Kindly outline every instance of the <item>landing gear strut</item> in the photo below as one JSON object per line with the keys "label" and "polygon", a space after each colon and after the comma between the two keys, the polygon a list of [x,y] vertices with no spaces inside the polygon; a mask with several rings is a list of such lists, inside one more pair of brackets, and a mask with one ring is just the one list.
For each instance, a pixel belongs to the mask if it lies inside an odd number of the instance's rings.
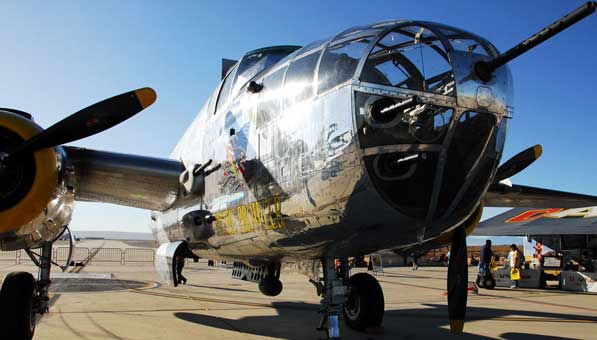
{"label": "landing gear strut", "polygon": [[323,314],[318,330],[327,331],[327,339],[340,339],[339,320],[342,313],[348,326],[356,330],[364,331],[368,328],[380,326],[383,318],[384,310],[384,298],[380,285],[374,277],[365,273],[360,273],[350,276],[350,269],[346,258],[341,258],[337,267],[334,258],[325,258],[321,260],[323,268],[323,279],[319,282],[311,281],[317,289],[318,295],[322,296],[320,313]]}
{"label": "landing gear strut", "polygon": [[323,281],[316,283],[318,294],[322,296],[320,313],[323,314],[319,325],[318,330],[327,330],[327,339],[340,339],[339,320],[342,307],[346,300],[348,290],[345,283],[345,279],[349,276],[349,271],[346,265],[346,261],[342,259],[339,270],[336,269],[334,258],[324,258],[321,260],[323,269]]}
{"label": "landing gear strut", "polygon": [[42,315],[49,311],[49,296],[48,291],[50,284],[50,273],[52,264],[59,266],[63,271],[68,267],[74,246],[74,239],[69,230],[71,237],[71,247],[65,267],[51,261],[52,253],[52,242],[46,242],[41,248],[41,253],[38,254],[29,249],[25,250],[35,265],[39,268],[37,281],[31,273],[23,272],[14,272],[9,274],[4,278],[0,292],[0,330],[3,338],[18,340],[30,340],[33,336],[38,315]]}
{"label": "landing gear strut", "polygon": [[52,263],[51,259],[52,253],[52,243],[45,243],[42,247],[42,251],[39,260],[38,280],[37,281],[33,296],[33,313],[42,315],[49,311],[48,303],[49,299],[48,290],[51,282],[50,275]]}

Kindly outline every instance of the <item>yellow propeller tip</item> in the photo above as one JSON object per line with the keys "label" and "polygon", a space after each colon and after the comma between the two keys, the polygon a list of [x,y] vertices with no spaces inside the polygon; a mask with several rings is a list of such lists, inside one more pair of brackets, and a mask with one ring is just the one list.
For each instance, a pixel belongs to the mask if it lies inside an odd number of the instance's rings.
{"label": "yellow propeller tip", "polygon": [[535,158],[536,159],[538,159],[542,154],[542,146],[538,144],[533,147]]}
{"label": "yellow propeller tip", "polygon": [[464,325],[464,320],[449,320],[450,326],[451,333],[458,334],[462,333]]}
{"label": "yellow propeller tip", "polygon": [[151,88],[147,87],[148,88],[143,88],[135,91],[135,94],[139,102],[143,109],[144,109],[151,105],[156,101],[157,95],[155,91]]}

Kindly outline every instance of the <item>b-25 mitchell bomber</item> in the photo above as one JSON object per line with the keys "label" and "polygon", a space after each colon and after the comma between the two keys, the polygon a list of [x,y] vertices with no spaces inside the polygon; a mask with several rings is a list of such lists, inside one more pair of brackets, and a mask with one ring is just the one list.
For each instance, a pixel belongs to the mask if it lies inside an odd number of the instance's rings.
{"label": "b-25 mitchell bomber", "polygon": [[276,296],[283,290],[280,276],[283,265],[292,264],[307,275],[322,298],[323,317],[320,326],[330,338],[339,338],[338,320],[343,317],[350,327],[361,330],[382,324],[385,297],[376,278],[362,272],[351,276],[348,258],[384,250],[425,249],[448,243],[452,247],[447,279],[450,328],[460,333],[465,317],[467,289],[466,236],[474,230],[485,206],[538,207],[573,207],[597,205],[597,197],[503,183],[538,158],[541,147],[531,147],[499,166],[512,110],[512,79],[507,63],[595,11],[596,3],[591,1],[503,54],[484,38],[447,25],[421,21],[397,20],[350,28],[334,36],[303,46],[273,46],[249,52],[238,61],[224,60],[222,80],[177,145],[169,160],[70,147],[62,145],[104,131],[140,112],[155,101],[156,93],[149,87],[126,93],[90,106],[45,129],[37,125],[30,114],[13,109],[0,109],[0,246],[2,250],[25,249],[40,269],[38,279],[23,271],[7,275],[0,290],[2,331],[14,340],[32,338],[36,316],[48,311],[52,243],[69,227],[74,200],[104,202],[151,210],[152,231],[161,245],[156,254],[156,268],[166,281],[176,282],[173,259],[176,255],[234,261],[233,274],[257,282],[262,294]]}

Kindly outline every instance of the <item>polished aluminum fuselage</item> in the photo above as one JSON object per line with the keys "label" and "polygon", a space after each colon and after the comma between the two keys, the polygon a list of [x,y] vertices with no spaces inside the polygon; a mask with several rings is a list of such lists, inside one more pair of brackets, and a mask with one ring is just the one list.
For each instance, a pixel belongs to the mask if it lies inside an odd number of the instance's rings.
{"label": "polished aluminum fuselage", "polygon": [[[396,27],[415,25],[436,31],[456,29],[430,23],[410,22],[387,22],[379,25],[352,29],[322,43],[314,49],[327,49],[339,40],[363,36],[371,37],[371,44],[361,58],[353,77],[305,101],[287,104],[264,125],[258,118],[267,94],[242,91],[218,110],[213,109],[213,98],[206,103],[177,146],[171,157],[188,164],[199,164],[211,159],[223,167],[207,177],[205,195],[192,200],[181,200],[166,212],[152,212],[153,233],[160,242],[186,241],[195,254],[203,257],[251,260],[293,259],[361,255],[377,251],[424,244],[437,239],[462,223],[477,209],[495,173],[501,154],[506,127],[505,118],[511,113],[511,77],[507,68],[499,69],[489,85],[471,76],[471,67],[475,61],[488,57],[449,48],[450,43],[442,33],[437,33],[449,56],[453,81],[443,93],[381,85],[361,80],[359,76],[376,43]],[[414,95],[425,105],[435,105],[450,109],[451,115],[442,142],[432,143],[366,143],[366,133],[375,133],[358,96],[376,96],[403,99]],[[422,213],[409,213],[387,197],[408,197],[415,194],[416,186],[400,192],[387,192],[368,162],[368,157],[408,152],[424,158],[429,154],[436,164],[427,178],[430,198]],[[472,111],[491,118],[486,137],[473,141],[479,144],[464,175],[454,181],[458,182],[451,197],[442,197],[452,179],[448,168],[460,160],[453,155],[455,141],[465,129],[457,130]],[[182,217],[193,210],[209,210],[217,219],[214,223],[215,235],[207,240],[196,239],[192,230],[182,223]],[[280,69],[291,59],[279,63],[255,78],[257,82]],[[447,200],[461,201],[464,196],[469,201],[461,206],[441,202]],[[292,87],[285,84],[284,91],[292,91]]]}

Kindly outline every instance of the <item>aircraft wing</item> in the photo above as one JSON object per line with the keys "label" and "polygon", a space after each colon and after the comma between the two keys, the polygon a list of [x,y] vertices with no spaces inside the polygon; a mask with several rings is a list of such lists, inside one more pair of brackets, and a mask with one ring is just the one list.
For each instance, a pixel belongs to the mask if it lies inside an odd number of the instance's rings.
{"label": "aircraft wing", "polygon": [[589,206],[591,207],[573,208],[569,209],[557,208],[538,209],[530,208],[515,208],[481,222],[476,228],[471,236],[513,236],[536,235],[548,235],[597,234],[597,206]]}
{"label": "aircraft wing", "polygon": [[178,198],[182,189],[179,183],[179,177],[185,168],[181,162],[169,159],[163,159],[84,149],[73,147],[64,147],[68,162],[67,169],[74,171],[74,183],[69,183],[75,190],[75,200],[111,203],[145,209],[162,211],[168,209]]}
{"label": "aircraft wing", "polygon": [[520,207],[549,208],[554,207],[569,208],[593,205],[597,205],[597,197],[588,195],[572,193],[533,187],[513,184],[511,185],[500,182],[492,185],[487,192],[484,198],[484,205],[487,207]]}

